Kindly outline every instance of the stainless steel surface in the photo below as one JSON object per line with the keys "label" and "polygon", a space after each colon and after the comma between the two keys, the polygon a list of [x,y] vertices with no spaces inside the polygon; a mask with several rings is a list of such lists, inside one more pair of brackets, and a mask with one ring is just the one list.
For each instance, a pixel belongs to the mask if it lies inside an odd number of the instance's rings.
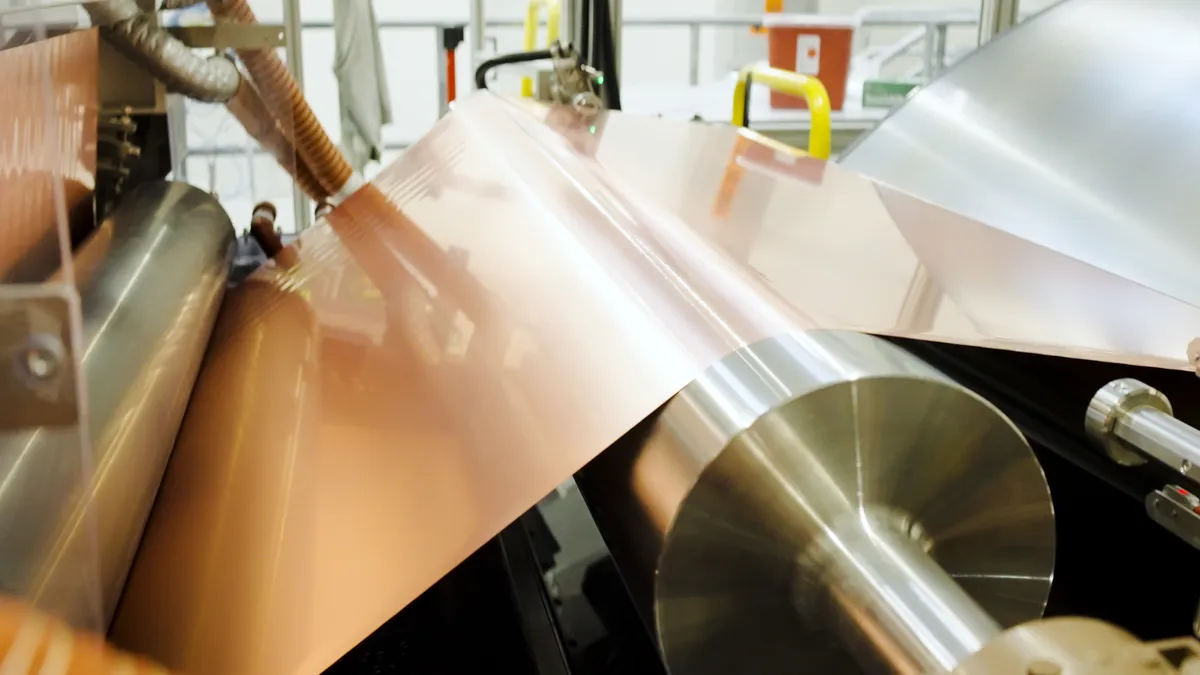
{"label": "stainless steel surface", "polygon": [[1112,433],[1130,446],[1141,449],[1146,454],[1194,481],[1200,482],[1200,431],[1151,406],[1145,406],[1127,412],[1117,420]]}
{"label": "stainless steel surface", "polygon": [[[1188,175],[1200,150],[1195,116],[1177,114],[1200,103],[1190,89],[1177,86],[1200,69],[1200,3],[1171,0],[1068,0],[1022,23],[1019,27],[961,61],[936,82],[924,88],[844,156],[843,165],[926,200],[1192,304],[1200,303],[1200,231],[1191,225],[1200,206],[1200,193],[1182,185],[1176,177]],[[1183,353],[1191,337],[1172,348]]]}
{"label": "stainless steel surface", "polygon": [[1042,470],[1019,431],[987,403],[893,345],[856,333],[816,331],[763,340],[723,359],[683,389],[658,414],[588,465],[576,479],[644,617],[654,629],[669,670],[682,675],[737,672],[792,673],[802,664],[807,672],[842,673],[881,670],[888,672],[939,672],[953,667],[1000,629],[1039,616],[1048,596],[1054,558],[1054,515]]}
{"label": "stainless steel surface", "polygon": [[168,27],[168,32],[190,48],[206,48],[221,51],[229,49],[272,49],[286,46],[288,42],[286,31],[292,24],[285,26],[265,24],[244,24],[229,22],[222,22],[211,25],[189,25]]}
{"label": "stainless steel surface", "polygon": [[1200,514],[1196,510],[1200,505],[1200,500],[1190,493],[1177,486],[1169,485],[1161,489],[1150,492],[1145,501],[1146,514],[1154,521],[1193,547],[1200,550]]}
{"label": "stainless steel surface", "polygon": [[691,86],[700,86],[700,59],[699,55],[701,47],[700,34],[700,28],[697,24],[689,27],[689,53],[688,84]]}
{"label": "stainless steel surface", "polygon": [[[95,273],[79,276],[84,322],[82,367],[87,380],[89,427],[93,450],[91,465],[83,467],[65,437],[50,427],[0,437],[0,590],[19,595],[81,627],[103,631],[114,610],[170,453],[223,291],[234,234],[229,219],[212,197],[184,184],[155,183],[135,190],[76,254],[77,260],[96,257]],[[86,590],[93,582],[100,584],[102,608],[90,606]],[[90,568],[95,550],[99,569]]]}
{"label": "stainless steel surface", "polygon": [[1200,484],[1200,431],[1174,417],[1169,401],[1162,393],[1137,380],[1125,378],[1111,382],[1100,390],[1090,402],[1085,419],[1085,427],[1089,437],[1099,444],[1114,461],[1127,466],[1143,464],[1148,456],[1194,481]]}
{"label": "stainless steel surface", "polygon": [[1019,0],[981,0],[981,10],[979,22],[978,43],[981,46],[989,42],[1001,33],[1014,27],[1020,19]]}
{"label": "stainless steel surface", "polygon": [[[474,550],[725,355],[768,337],[822,327],[1189,370],[1186,356],[1171,350],[1182,335],[1200,335],[1200,310],[867,181],[836,165],[797,156],[732,128],[604,113],[594,117],[480,92],[463,100],[421,141],[294,243],[295,265],[264,267],[251,288],[233,293],[199,382],[112,636],[191,675],[318,672],[394,614]],[[909,395],[887,408],[933,433],[970,434],[973,410],[992,410],[948,384],[946,406]],[[975,538],[987,526],[1019,528],[1007,521],[972,523],[934,553],[976,598],[990,587],[995,569],[955,567],[998,545],[1004,537]],[[902,485],[922,486],[978,470],[965,460],[878,466],[878,478],[903,477]],[[1015,517],[1038,518],[1037,509],[1010,511],[1023,495],[1004,491],[1016,479],[994,468],[957,514],[998,504]],[[924,269],[941,300],[933,317],[904,309],[912,281]],[[1005,624],[998,597],[982,602]],[[296,332],[276,354],[265,345]],[[916,456],[943,448],[922,444]]]}
{"label": "stainless steel surface", "polygon": [[829,626],[846,641],[851,652],[857,655],[864,668],[885,673],[948,673],[998,635],[1002,629],[922,548],[922,542],[886,519],[864,516],[860,511],[831,524],[805,562],[818,573],[830,605]]}
{"label": "stainless steel surface", "polygon": [[1144,407],[1151,407],[1169,415],[1173,413],[1168,399],[1159,391],[1134,379],[1126,378],[1111,382],[1100,389],[1089,403],[1085,416],[1085,431],[1091,439],[1102,447],[1111,460],[1126,466],[1137,466],[1145,463],[1146,459],[1136,447],[1131,447],[1114,433],[1117,422],[1130,411]]}
{"label": "stainless steel surface", "polygon": [[145,68],[107,40],[101,40],[99,52],[99,97],[101,109],[107,111],[126,111],[132,114],[162,114],[166,112],[168,94],[163,84]]}
{"label": "stainless steel surface", "polygon": [[450,103],[448,100],[448,82],[447,65],[448,57],[442,43],[440,34],[439,39],[434,42],[435,50],[434,58],[437,86],[437,107],[439,119],[447,114],[450,109]]}
{"label": "stainless steel surface", "polygon": [[75,426],[79,421],[78,381],[75,370],[76,357],[71,336],[71,310],[76,307],[71,287],[64,284],[20,285],[0,286],[0,365],[0,429],[9,430],[27,429],[40,426]]}
{"label": "stainless steel surface", "polygon": [[[484,58],[482,55],[485,47],[487,24],[485,13],[485,5],[484,0],[470,0],[468,20],[468,42],[470,58],[470,73],[473,74]],[[474,90],[474,78],[469,76],[467,86]],[[439,25],[454,25],[449,21]]]}
{"label": "stainless steel surface", "polygon": [[[286,61],[289,70],[301,92],[304,92],[303,29],[300,0],[285,0],[283,7],[284,13],[286,49]],[[293,220],[296,232],[302,232],[311,226],[313,208],[311,202],[299,186],[292,185],[293,201]],[[276,110],[276,115],[283,114]]]}
{"label": "stainless steel surface", "polygon": [[937,43],[938,35],[934,26],[926,26],[923,30],[923,39],[924,47],[923,51],[922,76],[924,81],[929,81],[936,77],[943,63],[936,60],[936,55],[938,51]]}
{"label": "stainless steel surface", "polygon": [[[946,65],[947,49],[948,26],[944,24],[926,24],[922,30],[923,44],[924,42],[922,73],[923,81],[928,82],[939,76]],[[890,54],[885,54],[880,60],[881,66],[886,65]],[[908,50],[893,52],[898,56]]]}

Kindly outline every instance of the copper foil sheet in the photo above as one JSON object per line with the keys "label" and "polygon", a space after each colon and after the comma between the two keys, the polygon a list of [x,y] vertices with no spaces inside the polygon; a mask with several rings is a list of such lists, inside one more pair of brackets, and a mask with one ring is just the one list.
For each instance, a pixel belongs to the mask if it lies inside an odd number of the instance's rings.
{"label": "copper foil sheet", "polygon": [[581,151],[592,171],[603,174],[614,189],[657,205],[711,242],[733,264],[753,275],[777,296],[823,327],[851,328],[870,333],[1176,369],[1189,369],[1186,344],[1200,333],[1200,308],[1068,256],[935,206],[833,164],[805,157],[774,143],[721,126],[664,122],[658,119],[612,114],[587,127],[574,123],[562,110],[536,111],[544,123]]}
{"label": "copper foil sheet", "polygon": [[[837,328],[1185,368],[1185,345],[1200,329],[1200,311],[866,181],[853,174],[719,127],[609,115],[589,120],[563,109],[529,109],[485,93],[465,101],[405,155],[301,238],[288,265],[269,264],[227,300],[111,635],[119,644],[192,674],[318,673],[722,356],[747,344],[790,330]],[[1129,317],[1153,317],[1154,331],[1120,330]]]}
{"label": "copper foil sheet", "polygon": [[[74,32],[0,52],[0,81],[7,92],[0,104],[0,183],[5,197],[0,202],[0,282],[43,281],[59,267],[60,257],[57,226],[60,217],[72,220],[90,218],[91,199],[95,184],[98,101],[98,34],[96,30]],[[60,182],[65,212],[59,213],[57,190]]]}

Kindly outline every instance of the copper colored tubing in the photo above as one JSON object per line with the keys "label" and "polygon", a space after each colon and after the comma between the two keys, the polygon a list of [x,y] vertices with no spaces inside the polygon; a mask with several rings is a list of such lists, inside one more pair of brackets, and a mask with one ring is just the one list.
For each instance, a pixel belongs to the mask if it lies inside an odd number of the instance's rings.
{"label": "copper colored tubing", "polygon": [[324,199],[329,194],[315,178],[310,167],[297,152],[295,147],[271,112],[257,89],[250,82],[243,81],[233,98],[226,102],[227,107],[248,133],[253,138],[276,159],[278,163],[294,177],[300,187],[307,195],[316,200]]}
{"label": "copper colored tubing", "polygon": [[[290,110],[295,145],[303,162],[307,164],[316,180],[324,189],[327,195],[337,195],[353,176],[353,169],[320,125],[287,67],[271,49],[238,49],[237,53],[269,108],[277,113]],[[247,24],[258,23],[246,0],[208,0],[208,5],[215,19]]]}

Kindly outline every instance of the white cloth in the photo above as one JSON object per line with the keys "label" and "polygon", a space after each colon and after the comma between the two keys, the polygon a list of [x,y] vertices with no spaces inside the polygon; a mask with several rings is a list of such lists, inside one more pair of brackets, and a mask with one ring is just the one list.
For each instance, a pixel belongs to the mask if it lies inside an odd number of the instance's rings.
{"label": "white cloth", "polygon": [[356,171],[361,172],[369,162],[380,158],[383,144],[382,127],[393,122],[386,74],[375,14],[371,0],[335,0],[334,5],[335,55],[334,73],[338,81],[341,117],[341,150]]}

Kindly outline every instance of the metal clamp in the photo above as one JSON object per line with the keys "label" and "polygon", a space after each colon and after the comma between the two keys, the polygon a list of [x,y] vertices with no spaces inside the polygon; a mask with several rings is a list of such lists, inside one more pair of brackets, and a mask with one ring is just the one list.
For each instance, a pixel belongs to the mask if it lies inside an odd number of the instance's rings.
{"label": "metal clamp", "polygon": [[547,73],[545,83],[539,82],[538,98],[543,101],[573,106],[582,113],[596,113],[604,106],[597,90],[597,84],[603,80],[603,74],[582,62],[582,57],[574,46],[556,41],[549,47],[552,54],[552,70]]}
{"label": "metal clamp", "polygon": [[790,71],[774,68],[764,64],[757,64],[745,67],[740,71],[734,93],[732,121],[735,126],[748,127],[749,96],[752,82],[764,84],[772,90],[805,99],[811,115],[808,150],[809,154],[820,159],[829,159],[832,147],[831,106],[826,88],[817,78]]}
{"label": "metal clamp", "polygon": [[243,24],[228,22],[222,22],[211,25],[197,26],[174,26],[166,29],[187,46],[193,48],[212,48],[220,51],[228,49],[272,49],[287,45],[286,34],[283,25],[251,24]]}
{"label": "metal clamp", "polygon": [[1169,485],[1148,495],[1145,502],[1147,513],[1150,518],[1195,548],[1200,549],[1200,515],[1197,511],[1200,507],[1200,498],[1178,486]]}

